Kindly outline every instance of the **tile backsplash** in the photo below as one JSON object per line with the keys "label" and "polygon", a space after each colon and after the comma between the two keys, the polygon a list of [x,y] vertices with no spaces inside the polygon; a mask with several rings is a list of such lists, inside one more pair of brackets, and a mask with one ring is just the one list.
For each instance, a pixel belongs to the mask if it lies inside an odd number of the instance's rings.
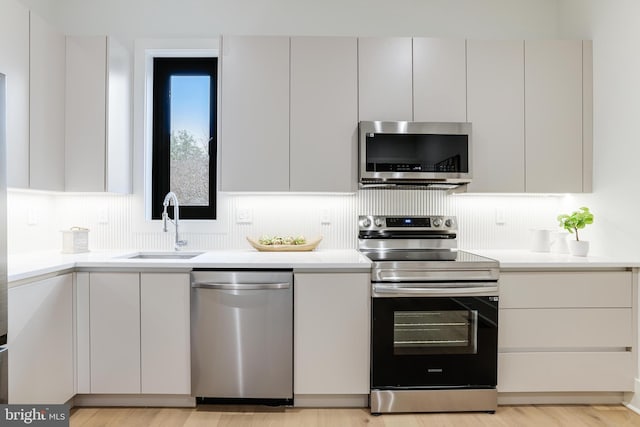
{"label": "tile backsplash", "polygon": [[[544,228],[557,229],[555,216],[564,209],[565,196],[517,195],[451,195],[438,191],[410,190],[362,190],[352,194],[219,194],[219,224],[182,222],[183,237],[189,241],[188,248],[201,250],[230,249],[249,249],[245,236],[258,236],[264,234],[303,234],[309,237],[323,236],[320,248],[355,248],[357,244],[357,216],[361,214],[416,215],[438,214],[458,216],[459,226],[459,247],[481,249],[523,249],[528,247],[530,228]],[[168,250],[172,249],[173,227],[169,233],[162,233],[160,221],[144,221],[140,212],[140,198],[134,195],[124,195],[47,193],[9,190],[8,198],[9,254],[39,250],[59,250],[62,244],[60,231],[76,225],[89,228],[89,247],[93,250],[126,249]]]}

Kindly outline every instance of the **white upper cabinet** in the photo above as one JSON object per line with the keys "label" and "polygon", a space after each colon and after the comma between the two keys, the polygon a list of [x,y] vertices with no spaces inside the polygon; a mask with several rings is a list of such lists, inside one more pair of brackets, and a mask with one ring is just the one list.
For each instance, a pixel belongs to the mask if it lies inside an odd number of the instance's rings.
{"label": "white upper cabinet", "polygon": [[413,121],[445,122],[463,122],[467,121],[466,113],[467,109],[466,60],[466,43],[464,39],[413,38]]}
{"label": "white upper cabinet", "polygon": [[289,37],[224,36],[222,43],[221,76],[221,190],[226,191],[289,191]]}
{"label": "white upper cabinet", "polygon": [[290,163],[290,190],[295,191],[321,191],[344,192],[355,191],[356,182],[358,101],[357,86],[357,39],[340,37],[292,37],[291,42],[291,70]]}
{"label": "white upper cabinet", "polygon": [[583,42],[571,40],[537,40],[525,42],[525,110],[526,188],[527,192],[583,192]]}
{"label": "white upper cabinet", "polygon": [[359,121],[409,121],[413,120],[412,89],[412,41],[411,37],[386,38],[364,37],[358,39],[359,115]]}
{"label": "white upper cabinet", "polygon": [[535,192],[554,193],[591,191],[592,155],[592,108],[591,43],[579,41],[502,41],[391,37],[364,37],[356,39],[335,37],[224,37],[221,65],[221,185],[222,191],[354,191],[357,180],[357,121],[395,121],[472,122],[472,182],[468,190],[478,192]]}
{"label": "white upper cabinet", "polygon": [[524,46],[522,41],[469,40],[467,45],[468,119],[472,124],[472,139],[473,179],[468,188],[470,192],[525,192],[524,100],[524,61],[523,52]]}
{"label": "white upper cabinet", "polygon": [[225,36],[222,45],[221,74],[221,189],[225,191],[313,191],[346,192],[354,191],[356,182],[357,136],[357,43],[355,38],[321,37],[249,37]]}
{"label": "white upper cabinet", "polygon": [[24,188],[29,188],[29,12],[21,3],[14,0],[0,0],[0,72],[6,76],[6,116],[7,166],[7,182],[9,187]]}
{"label": "white upper cabinet", "polygon": [[102,36],[67,37],[66,44],[66,191],[88,191],[126,193],[131,192],[131,101],[130,92],[131,70],[129,53],[113,39]]}
{"label": "white upper cabinet", "polygon": [[468,119],[472,124],[473,178],[468,191],[485,192],[575,193],[591,191],[592,156],[592,76],[591,42],[559,40],[535,41],[491,41],[469,40],[467,53]]}
{"label": "white upper cabinet", "polygon": [[465,40],[424,38],[367,38],[358,39],[359,81],[359,120],[458,122],[466,122],[466,72],[465,68],[466,54]]}
{"label": "white upper cabinet", "polygon": [[65,187],[65,52],[65,36],[46,23],[41,17],[31,11],[30,16],[30,151],[29,161],[30,188],[43,190],[64,191]]}

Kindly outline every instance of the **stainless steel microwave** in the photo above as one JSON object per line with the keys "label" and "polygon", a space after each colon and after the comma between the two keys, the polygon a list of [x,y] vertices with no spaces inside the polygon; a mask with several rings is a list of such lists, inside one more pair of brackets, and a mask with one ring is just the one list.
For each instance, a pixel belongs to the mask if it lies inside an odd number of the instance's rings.
{"label": "stainless steel microwave", "polygon": [[359,177],[360,187],[431,186],[449,188],[471,182],[472,175],[471,154],[471,123],[455,122],[413,122],[361,121],[359,125]]}

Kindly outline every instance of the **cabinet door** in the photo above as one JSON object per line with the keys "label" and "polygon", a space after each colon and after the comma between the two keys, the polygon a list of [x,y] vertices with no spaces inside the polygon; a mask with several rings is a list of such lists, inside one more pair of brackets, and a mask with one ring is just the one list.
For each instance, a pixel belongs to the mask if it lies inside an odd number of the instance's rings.
{"label": "cabinet door", "polygon": [[554,308],[563,310],[569,308],[631,308],[633,300],[633,273],[628,271],[582,271],[560,272],[543,271],[527,272],[509,272],[501,272],[500,279],[500,309],[519,309]]}
{"label": "cabinet door", "polygon": [[524,100],[524,67],[523,50],[524,46],[522,41],[491,41],[469,40],[467,48],[468,110],[468,119],[472,124],[472,139],[473,179],[468,188],[470,192],[525,192]]}
{"label": "cabinet door", "polygon": [[618,349],[633,346],[633,333],[632,310],[628,308],[597,308],[591,309],[579,308],[547,309],[501,309],[499,313],[501,325],[499,333],[499,348],[503,351],[534,349],[553,349],[559,351],[563,349],[596,348],[613,348]]}
{"label": "cabinet door", "polygon": [[66,125],[65,186],[67,191],[76,191],[130,193],[132,180],[131,149],[131,64],[129,51],[112,38],[103,36],[66,37]]}
{"label": "cabinet door", "polygon": [[357,105],[357,40],[353,38],[325,37],[293,37],[291,41],[291,63],[290,186],[291,191],[315,191],[346,192],[355,191],[357,154],[357,122],[358,118]]}
{"label": "cabinet door", "polygon": [[359,121],[413,121],[412,100],[412,39],[407,37],[399,38],[365,38],[358,38]]}
{"label": "cabinet door", "polygon": [[30,16],[30,126],[30,188],[43,190],[64,191],[65,187],[65,116],[64,112],[65,102],[65,36],[53,28],[37,15],[32,12]]}
{"label": "cabinet door", "polygon": [[141,364],[141,390],[143,394],[191,394],[190,348],[190,282],[188,273],[173,274],[155,273],[141,273],[140,278]]}
{"label": "cabinet door", "polygon": [[413,89],[414,121],[446,122],[466,122],[466,104],[467,98],[466,89],[466,47],[464,39],[413,38]]}
{"label": "cabinet door", "polygon": [[66,189],[70,191],[105,191],[106,139],[106,70],[107,64],[106,37],[102,36],[84,37],[66,37],[66,153],[65,157]]}
{"label": "cabinet door", "polygon": [[607,392],[634,391],[634,385],[635,359],[632,352],[608,352],[587,351],[579,353],[571,352],[541,352],[533,353],[525,352],[498,354],[498,383],[497,388],[499,392],[522,392],[526,393],[545,392]]}
{"label": "cabinet door", "polygon": [[583,93],[582,78],[582,42],[571,40],[553,41],[545,40],[525,41],[525,112],[526,188],[526,192],[583,192],[583,124],[582,97]]}
{"label": "cabinet door", "polygon": [[7,175],[7,183],[8,187],[29,188],[29,11],[17,0],[0,0],[0,72],[6,76],[6,107]]}
{"label": "cabinet door", "polygon": [[131,100],[131,87],[132,75],[131,58],[128,50],[112,37],[107,37],[107,91],[106,158],[104,184],[106,191],[124,194],[131,194],[132,187],[131,138],[132,119]]}
{"label": "cabinet door", "polygon": [[90,339],[91,393],[140,393],[140,290],[138,273],[90,273]]}
{"label": "cabinet door", "polygon": [[63,404],[74,395],[73,313],[73,284],[71,274],[59,276],[8,289],[8,331],[8,345],[10,349],[9,364],[9,404]]}
{"label": "cabinet door", "polygon": [[221,82],[221,190],[226,191],[289,191],[289,37],[225,37],[222,41]]}
{"label": "cabinet door", "polygon": [[294,394],[369,394],[370,324],[370,275],[365,273],[323,274],[304,273],[294,275],[295,290],[294,295]]}

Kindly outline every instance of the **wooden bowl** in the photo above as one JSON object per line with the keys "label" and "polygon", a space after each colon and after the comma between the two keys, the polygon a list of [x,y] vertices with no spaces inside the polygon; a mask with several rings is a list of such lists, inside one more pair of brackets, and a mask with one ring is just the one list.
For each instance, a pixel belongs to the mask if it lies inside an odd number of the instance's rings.
{"label": "wooden bowl", "polygon": [[257,240],[247,237],[247,241],[256,249],[259,251],[272,252],[281,252],[304,251],[311,251],[315,249],[321,241],[323,237],[318,237],[318,238],[307,241],[307,243],[298,245],[268,245],[260,244]]}

